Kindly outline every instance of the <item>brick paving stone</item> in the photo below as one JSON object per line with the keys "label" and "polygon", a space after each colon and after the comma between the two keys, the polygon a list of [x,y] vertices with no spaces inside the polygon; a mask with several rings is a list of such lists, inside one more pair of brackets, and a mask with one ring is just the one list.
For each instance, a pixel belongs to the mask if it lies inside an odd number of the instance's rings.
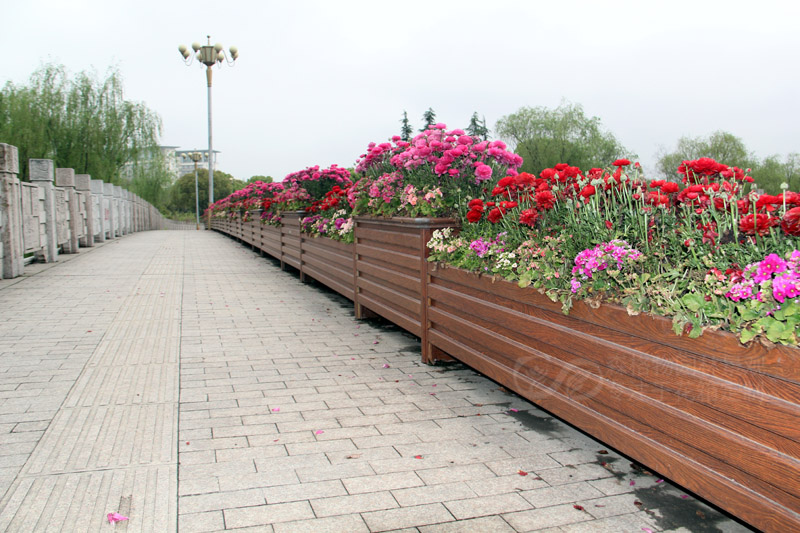
{"label": "brick paving stone", "polygon": [[[419,340],[380,320],[356,321],[351,303],[314,283],[300,283],[297,274],[217,233],[160,231],[130,235],[45,265],[29,265],[24,277],[0,283],[0,531],[66,529],[101,531],[109,528],[104,514],[116,511],[131,517],[116,529],[147,532],[197,532],[235,530],[242,532],[396,531],[401,533],[542,531],[547,533],[657,530],[669,521],[669,498],[678,500],[681,490],[634,470],[611,449],[601,464],[596,451],[607,448],[460,364],[432,367],[420,364]],[[703,506],[716,528],[727,533],[747,529]],[[652,516],[633,504],[642,490],[652,497]],[[692,524],[680,522],[673,531],[690,531]]]}

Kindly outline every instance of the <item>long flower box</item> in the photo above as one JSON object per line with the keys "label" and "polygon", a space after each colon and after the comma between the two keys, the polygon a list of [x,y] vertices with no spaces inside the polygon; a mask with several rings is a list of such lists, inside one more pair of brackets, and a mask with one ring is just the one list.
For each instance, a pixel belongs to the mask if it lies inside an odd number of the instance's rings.
{"label": "long flower box", "polygon": [[255,246],[260,250],[276,259],[280,260],[281,256],[281,227],[257,222],[258,226],[258,231]]}
{"label": "long flower box", "polygon": [[800,531],[800,349],[786,346],[765,347],[760,345],[743,347],[733,335],[709,331],[696,340],[674,335],[670,321],[659,317],[631,316],[619,306],[603,305],[596,309],[579,302],[566,317],[559,306],[536,291],[453,268],[428,265],[428,342],[587,432],[764,531]]}
{"label": "long flower box", "polygon": [[301,269],[302,278],[310,277],[351,300],[355,300],[355,245],[351,243],[345,243],[324,237],[312,237],[303,233],[301,241],[302,262]]}
{"label": "long flower box", "polygon": [[289,212],[283,212],[281,220],[282,224],[281,231],[281,267],[288,265],[300,271],[302,262],[301,255],[302,254],[300,243],[301,237],[300,220],[305,215],[305,211],[293,211]]}
{"label": "long flower box", "polygon": [[435,229],[456,226],[456,220],[439,218],[389,218],[355,217],[356,293],[355,303],[357,319],[363,317],[368,310],[385,318],[422,339],[423,360],[428,360],[426,336],[426,287],[425,278],[428,250],[426,245]]}

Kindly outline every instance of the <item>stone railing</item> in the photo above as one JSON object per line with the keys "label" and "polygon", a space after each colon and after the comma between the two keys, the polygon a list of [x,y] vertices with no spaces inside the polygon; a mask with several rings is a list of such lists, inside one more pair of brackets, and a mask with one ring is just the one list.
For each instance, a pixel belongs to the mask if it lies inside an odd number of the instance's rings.
{"label": "stone railing", "polygon": [[55,168],[52,159],[29,159],[30,183],[18,180],[19,169],[18,152],[15,146],[0,143],[0,279],[13,278],[22,275],[26,260],[55,262],[59,254],[77,254],[80,247],[92,247],[97,242],[102,242],[135,232],[166,228],[169,223],[155,207],[122,187],[91,178],[88,174],[76,174],[71,168]]}

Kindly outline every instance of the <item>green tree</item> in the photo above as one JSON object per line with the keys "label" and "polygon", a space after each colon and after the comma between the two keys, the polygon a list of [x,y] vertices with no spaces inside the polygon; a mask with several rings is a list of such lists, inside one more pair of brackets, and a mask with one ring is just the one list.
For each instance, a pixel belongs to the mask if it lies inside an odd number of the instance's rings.
{"label": "green tree", "polygon": [[488,140],[489,131],[486,125],[485,117],[479,120],[477,112],[474,112],[470,120],[470,122],[466,130],[469,135],[479,137],[484,140]]}
{"label": "green tree", "polygon": [[136,194],[162,211],[166,208],[169,198],[169,190],[172,178],[162,151],[157,146],[145,152],[135,163],[131,165],[129,189]]}
{"label": "green tree", "polygon": [[[274,181],[273,177],[269,176],[259,175],[254,175],[249,178],[245,183],[248,184],[254,183],[258,181],[260,181],[264,183],[271,183]],[[216,192],[215,190],[215,194],[216,196]]]}
{"label": "green tree", "polygon": [[401,127],[401,137],[403,141],[410,141],[413,133],[413,128],[412,128],[408,119],[407,113],[404,109],[403,116],[401,122],[402,126]]}
{"label": "green tree", "polygon": [[579,104],[563,103],[553,110],[545,107],[524,107],[513,113],[498,120],[495,129],[498,136],[510,144],[524,160],[522,171],[538,174],[542,169],[552,167],[560,163],[565,163],[585,169],[608,166],[615,160],[622,157],[635,157],[609,132],[603,131],[599,117],[587,117]]}
{"label": "green tree", "polygon": [[[118,70],[111,69],[104,80],[83,71],[71,79],[63,66],[49,64],[41,67],[33,73],[27,85],[16,85],[8,81],[0,93],[0,140],[17,146],[20,151],[20,160],[24,162],[31,158],[53,159],[56,167],[75,169],[76,173],[86,173],[97,179],[119,183],[120,173],[125,166],[148,156],[149,151],[157,146],[161,128],[161,118],[143,104],[125,100],[122,79]],[[28,165],[21,164],[23,179],[27,179]]]}
{"label": "green tree", "polygon": [[[191,172],[183,175],[170,187],[168,207],[171,211],[191,213],[195,212],[195,173]],[[244,187],[245,183],[224,172],[214,170],[214,194],[215,200],[219,200]],[[209,195],[208,190],[208,168],[198,168],[197,173],[198,177],[199,203],[201,214],[208,206]]]}
{"label": "green tree", "polygon": [[800,154],[796,153],[789,153],[782,162],[779,155],[771,155],[754,165],[751,174],[758,186],[766,192],[770,194],[778,194],[782,192],[781,184],[786,184],[790,191],[800,192]]}
{"label": "green tree", "polygon": [[685,160],[694,160],[703,157],[709,157],[721,163],[731,166],[736,166],[743,169],[752,168],[757,160],[746,148],[742,140],[731,133],[721,131],[717,131],[706,137],[692,137],[684,136],[679,139],[675,150],[669,152],[661,151],[656,166],[656,173],[662,177],[669,179],[675,179],[678,167]]}
{"label": "green tree", "polygon": [[433,109],[429,108],[423,115],[422,119],[424,124],[422,128],[418,131],[423,132],[431,128],[436,122],[436,115]]}

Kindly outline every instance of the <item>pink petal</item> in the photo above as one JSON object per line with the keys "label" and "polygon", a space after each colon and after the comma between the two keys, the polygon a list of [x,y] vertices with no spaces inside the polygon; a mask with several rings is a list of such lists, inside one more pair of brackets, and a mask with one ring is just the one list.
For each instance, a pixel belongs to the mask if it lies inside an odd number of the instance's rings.
{"label": "pink petal", "polygon": [[373,344],[379,344],[379,342],[378,341],[374,341]]}
{"label": "pink petal", "polygon": [[322,430],[318,430],[314,432],[316,433],[314,434],[318,435],[324,433],[324,431]]}
{"label": "pink petal", "polygon": [[509,410],[512,412],[518,412],[518,409],[512,408]]}
{"label": "pink petal", "polygon": [[647,533],[653,533],[652,529],[651,529],[647,527],[642,527],[641,530]]}
{"label": "pink petal", "polygon": [[108,513],[107,516],[109,523],[113,523],[121,521],[129,520],[129,518],[122,515],[118,513],[114,512],[115,513]]}
{"label": "pink petal", "polygon": [[636,484],[634,480],[630,480],[629,484],[630,486],[634,486]]}
{"label": "pink petal", "polygon": [[280,408],[273,408],[272,411],[275,412],[279,412],[280,410]]}
{"label": "pink petal", "polygon": [[385,368],[390,368],[390,365],[388,364],[383,364],[382,367]]}
{"label": "pink petal", "polygon": [[687,499],[688,497],[688,495],[684,495],[686,494],[679,496],[683,499]]}
{"label": "pink petal", "polygon": [[663,483],[664,481],[663,479],[659,479],[654,482],[656,483]]}

